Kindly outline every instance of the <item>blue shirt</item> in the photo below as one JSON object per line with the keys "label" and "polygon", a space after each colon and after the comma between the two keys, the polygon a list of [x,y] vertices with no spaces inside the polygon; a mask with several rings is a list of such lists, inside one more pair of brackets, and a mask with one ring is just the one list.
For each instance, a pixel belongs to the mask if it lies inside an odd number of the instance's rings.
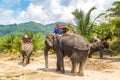
{"label": "blue shirt", "polygon": [[59,28],[57,29],[55,29],[54,32],[56,34],[61,34],[61,29]]}

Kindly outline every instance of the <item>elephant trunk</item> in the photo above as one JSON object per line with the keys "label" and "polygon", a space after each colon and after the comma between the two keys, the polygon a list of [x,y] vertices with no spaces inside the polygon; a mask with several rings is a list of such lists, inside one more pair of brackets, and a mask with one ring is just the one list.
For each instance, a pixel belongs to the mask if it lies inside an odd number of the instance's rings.
{"label": "elephant trunk", "polygon": [[45,67],[48,68],[48,54],[49,48],[48,50],[45,46],[44,49],[44,53],[45,63]]}

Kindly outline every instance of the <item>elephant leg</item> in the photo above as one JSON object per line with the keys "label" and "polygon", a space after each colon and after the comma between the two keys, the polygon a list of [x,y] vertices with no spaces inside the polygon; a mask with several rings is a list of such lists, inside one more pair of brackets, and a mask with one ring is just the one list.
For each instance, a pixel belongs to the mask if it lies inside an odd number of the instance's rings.
{"label": "elephant leg", "polygon": [[99,50],[100,54],[100,59],[104,58],[103,57],[103,50],[101,49]]}
{"label": "elephant leg", "polygon": [[110,49],[108,49],[108,50],[110,54],[109,53],[110,57],[112,57],[112,52],[114,52]]}
{"label": "elephant leg", "polygon": [[29,55],[27,64],[31,63],[30,62],[30,57]]}
{"label": "elephant leg", "polygon": [[23,51],[21,52],[22,56],[22,65],[24,65],[25,61],[25,52]]}
{"label": "elephant leg", "polygon": [[25,52],[21,51],[22,59],[22,63],[21,61],[22,65],[24,61],[24,53]]}
{"label": "elephant leg", "polygon": [[26,65],[29,64],[29,60],[30,58],[28,53],[26,56]]}
{"label": "elephant leg", "polygon": [[83,60],[79,62],[79,68],[78,75],[80,76],[84,76],[84,70],[83,72],[85,64],[87,60],[87,58],[83,59]]}
{"label": "elephant leg", "polygon": [[77,62],[73,61],[71,61],[72,63],[71,75],[74,75],[75,77],[76,73],[76,68]]}
{"label": "elephant leg", "polygon": [[93,51],[92,53],[91,51],[88,55],[88,58],[92,58]]}
{"label": "elephant leg", "polygon": [[76,57],[78,57],[77,53],[73,53],[71,56],[70,61],[71,59],[72,66],[71,71],[71,75],[74,75],[75,77],[76,73],[76,68],[78,61],[77,63],[78,58]]}
{"label": "elephant leg", "polygon": [[23,66],[26,66],[28,61],[28,58],[27,53],[25,53],[24,58]]}
{"label": "elephant leg", "polygon": [[26,64],[26,55],[24,55],[23,60],[23,68]]}
{"label": "elephant leg", "polygon": [[28,54],[28,59],[27,64],[31,63],[30,62],[30,59],[31,53]]}
{"label": "elephant leg", "polygon": [[60,73],[64,73],[65,72],[64,69],[64,62],[63,57],[64,57],[62,53],[58,53],[57,56],[57,67],[56,71],[60,71]]}
{"label": "elephant leg", "polygon": [[61,73],[65,73],[64,68],[64,63],[63,58],[61,58],[60,63],[60,71]]}
{"label": "elephant leg", "polygon": [[60,64],[58,60],[57,61],[57,65],[56,63],[57,66],[56,71],[59,72],[60,70]]}
{"label": "elephant leg", "polygon": [[24,56],[22,54],[22,65],[24,61]]}

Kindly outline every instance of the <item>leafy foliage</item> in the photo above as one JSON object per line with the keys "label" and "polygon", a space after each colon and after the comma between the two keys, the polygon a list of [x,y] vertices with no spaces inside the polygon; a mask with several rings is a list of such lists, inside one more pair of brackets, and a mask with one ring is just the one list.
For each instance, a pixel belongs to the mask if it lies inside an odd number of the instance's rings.
{"label": "leafy foliage", "polygon": [[116,16],[120,16],[120,1],[115,1],[115,3],[114,1],[112,5],[115,7],[113,7],[108,9],[107,12],[109,12],[109,16],[115,17]]}
{"label": "leafy foliage", "polygon": [[6,36],[1,39],[2,40],[1,43],[2,50],[8,53],[13,53],[17,52],[18,48],[17,46],[21,44],[20,43],[18,39],[15,35],[8,35],[10,36]]}
{"label": "leafy foliage", "polygon": [[[7,53],[15,53],[20,52],[21,40],[22,42],[21,38],[22,40],[23,34],[18,34],[20,35],[9,35],[1,38],[0,45],[1,51],[3,51]],[[32,42],[34,47],[34,51],[33,49],[34,53],[35,51],[43,49],[44,41],[44,36],[40,33],[34,34],[36,33],[26,31],[25,34],[26,32],[31,39],[32,37]]]}
{"label": "leafy foliage", "polygon": [[77,26],[77,32],[82,35],[88,38],[88,40],[90,40],[92,35],[94,32],[92,32],[94,23],[96,19],[105,14],[103,13],[99,14],[93,21],[91,21],[90,16],[92,12],[92,11],[96,9],[97,8],[93,7],[86,13],[88,14],[86,14],[81,10],[76,9],[74,12],[71,13],[74,15],[76,24]]}

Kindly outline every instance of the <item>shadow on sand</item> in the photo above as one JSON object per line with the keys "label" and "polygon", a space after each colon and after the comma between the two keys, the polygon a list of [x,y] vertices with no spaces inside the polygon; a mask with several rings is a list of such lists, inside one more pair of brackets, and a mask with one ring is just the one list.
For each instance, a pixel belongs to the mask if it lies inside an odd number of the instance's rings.
{"label": "shadow on sand", "polygon": [[53,72],[59,74],[67,75],[71,75],[70,72],[70,70],[65,70],[65,73],[63,73],[57,72],[55,68],[39,68],[36,70],[40,70],[46,72]]}

